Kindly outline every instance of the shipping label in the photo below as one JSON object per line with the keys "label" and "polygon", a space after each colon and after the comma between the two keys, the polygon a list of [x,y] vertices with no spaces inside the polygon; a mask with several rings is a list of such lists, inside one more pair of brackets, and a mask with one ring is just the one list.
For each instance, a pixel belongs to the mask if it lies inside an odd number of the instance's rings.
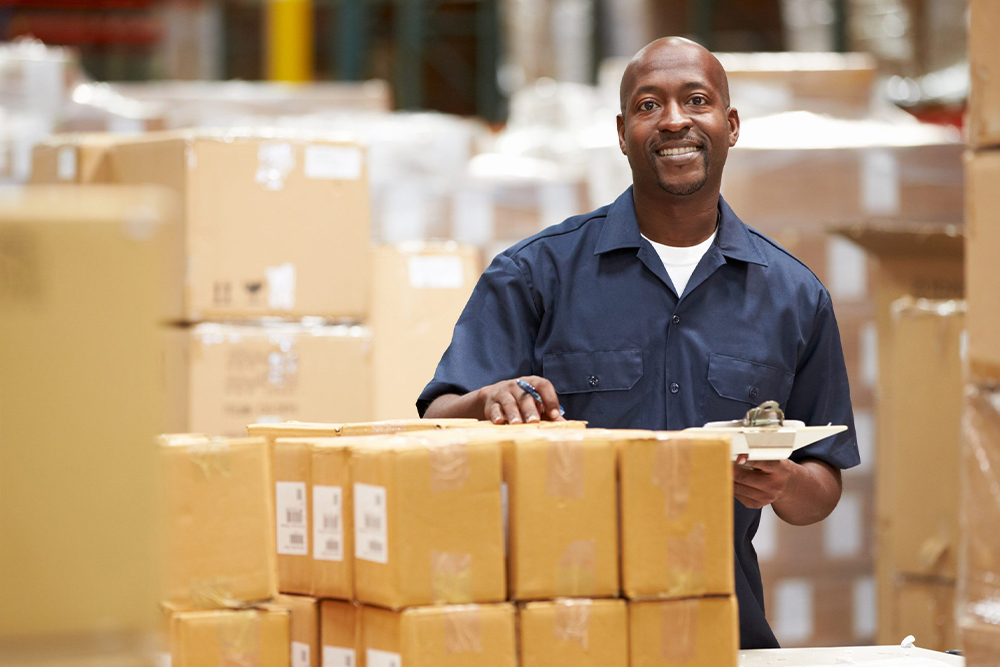
{"label": "shipping label", "polygon": [[367,667],[402,667],[401,660],[401,654],[373,649],[367,649],[366,654],[366,661]]}
{"label": "shipping label", "polygon": [[307,643],[292,641],[291,644],[291,667],[310,667],[310,647]]}
{"label": "shipping label", "polygon": [[388,563],[386,487],[356,483],[354,489],[355,543],[355,556],[360,559],[384,564]]}
{"label": "shipping label", "polygon": [[331,646],[324,646],[322,650],[322,667],[355,667],[355,662],[356,658],[354,649]]}
{"label": "shipping label", "polygon": [[315,560],[343,561],[344,555],[343,540],[344,536],[343,527],[342,487],[315,485],[313,489],[313,556]]}
{"label": "shipping label", "polygon": [[309,552],[307,533],[306,505],[306,484],[302,482],[276,482],[277,552],[284,555],[302,555],[307,556]]}

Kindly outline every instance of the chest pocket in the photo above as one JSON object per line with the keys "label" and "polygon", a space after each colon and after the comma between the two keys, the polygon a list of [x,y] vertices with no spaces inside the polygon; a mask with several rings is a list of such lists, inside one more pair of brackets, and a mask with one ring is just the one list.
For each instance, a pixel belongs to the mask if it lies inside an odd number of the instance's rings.
{"label": "chest pocket", "polygon": [[790,395],[794,379],[794,374],[774,367],[733,357],[716,354],[712,354],[709,360],[708,381],[703,408],[704,422],[712,421],[742,419],[749,408],[768,400],[776,400],[783,409]]}
{"label": "chest pocket", "polygon": [[552,382],[569,419],[581,419],[589,421],[591,426],[606,427],[620,427],[635,422],[641,405],[641,391],[632,391],[640,381],[643,375],[642,352],[640,348],[568,353],[544,355],[542,361],[542,375]]}

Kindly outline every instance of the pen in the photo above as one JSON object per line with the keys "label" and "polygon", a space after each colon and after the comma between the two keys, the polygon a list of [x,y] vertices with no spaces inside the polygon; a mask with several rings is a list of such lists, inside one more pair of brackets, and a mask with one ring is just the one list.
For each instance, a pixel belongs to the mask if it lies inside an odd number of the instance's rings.
{"label": "pen", "polygon": [[[519,378],[516,382],[517,386],[532,397],[535,401],[541,405],[545,405],[541,396],[535,388],[529,383]],[[561,405],[558,407],[560,415],[564,417],[565,412]]]}

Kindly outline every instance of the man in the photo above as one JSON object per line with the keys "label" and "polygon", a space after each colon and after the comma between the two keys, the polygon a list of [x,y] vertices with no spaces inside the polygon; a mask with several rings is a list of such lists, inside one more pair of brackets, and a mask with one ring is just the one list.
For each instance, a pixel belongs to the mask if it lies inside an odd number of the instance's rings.
{"label": "man", "polygon": [[[497,257],[483,275],[456,326],[452,342],[417,404],[425,417],[472,417],[512,423],[560,419],[560,403],[568,418],[588,420],[591,426],[672,430],[743,417],[748,409],[766,400],[777,400],[787,416],[810,424],[847,424],[848,431],[798,451],[790,461],[755,463],[753,471],[734,465],[734,541],[742,648],[778,646],[765,618],[759,568],[751,541],[767,503],[784,521],[801,526],[824,519],[835,507],[841,494],[840,470],[859,463],[847,377],[839,335],[828,292],[806,267],[770,240],[744,225],[719,194],[728,149],[737,143],[740,126],[738,111],[730,106],[727,77],[721,65],[707,50],[688,40],[667,37],[648,45],[633,58],[623,75],[618,130],[620,146],[631,166],[634,185],[611,205],[567,220],[515,245]],[[515,383],[520,378],[535,386],[543,399],[541,407]]]}

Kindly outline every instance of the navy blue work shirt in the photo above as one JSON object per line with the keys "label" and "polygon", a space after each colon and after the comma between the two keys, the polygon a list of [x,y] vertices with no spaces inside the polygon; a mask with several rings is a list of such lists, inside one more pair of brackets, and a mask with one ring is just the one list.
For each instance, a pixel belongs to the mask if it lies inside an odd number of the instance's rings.
{"label": "navy blue work shirt", "polygon": [[[684,293],[678,296],[660,258],[638,229],[631,187],[611,205],[569,219],[519,243],[497,256],[482,276],[456,326],[451,344],[416,404],[421,415],[435,398],[446,393],[463,394],[490,384],[527,375],[541,375],[553,383],[568,418],[586,420],[593,427],[678,430],[718,420],[741,419],[749,409],[766,400],[778,400],[787,417],[811,425],[846,424],[847,431],[797,451],[792,459],[816,458],[842,469],[859,464],[846,367],[829,293],[810,270],[774,242],[741,222],[721,196],[718,235],[692,274]],[[742,648],[778,647],[765,616],[760,572],[752,540],[760,522],[760,510],[750,510],[734,499],[735,582],[739,605]]]}

